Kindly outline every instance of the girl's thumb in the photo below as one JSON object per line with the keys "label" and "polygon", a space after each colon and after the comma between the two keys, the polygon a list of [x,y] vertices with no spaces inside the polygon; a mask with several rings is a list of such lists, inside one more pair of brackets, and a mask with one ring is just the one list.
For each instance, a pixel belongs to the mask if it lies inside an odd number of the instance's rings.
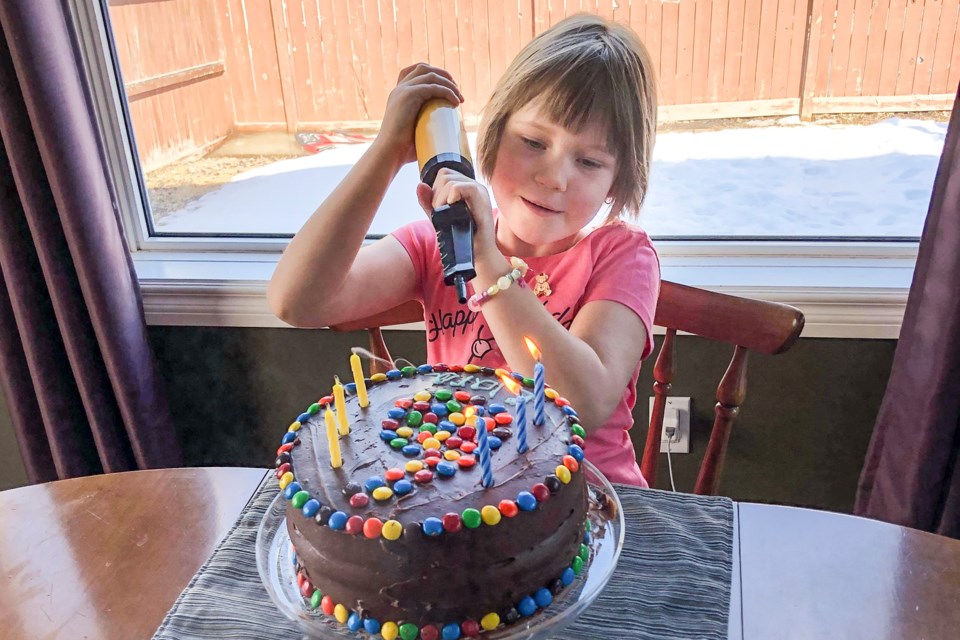
{"label": "girl's thumb", "polygon": [[433,189],[424,182],[420,182],[417,186],[416,191],[418,200],[421,207],[424,211],[428,218],[431,217],[433,209],[432,205],[433,195]]}

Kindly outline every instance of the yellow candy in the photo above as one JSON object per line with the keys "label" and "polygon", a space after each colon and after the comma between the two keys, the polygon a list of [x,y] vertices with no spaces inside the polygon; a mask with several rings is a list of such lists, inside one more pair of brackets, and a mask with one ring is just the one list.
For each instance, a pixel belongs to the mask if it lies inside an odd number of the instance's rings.
{"label": "yellow candy", "polygon": [[430,392],[424,390],[418,392],[413,396],[415,401],[425,402],[431,400],[432,396]]}
{"label": "yellow candy", "polygon": [[440,441],[433,437],[425,439],[422,444],[423,448],[427,450],[432,449],[440,449],[441,445]]}
{"label": "yellow candy", "polygon": [[484,523],[488,525],[495,525],[500,522],[502,515],[497,507],[490,505],[486,505],[481,510],[481,517]]}
{"label": "yellow candy", "polygon": [[497,628],[500,622],[500,618],[498,614],[493,612],[487,614],[481,618],[480,623],[481,626],[484,630],[491,631]]}
{"label": "yellow candy", "polygon": [[383,373],[376,373],[372,374],[370,378],[372,382],[377,383],[382,382],[387,380],[387,376]]}
{"label": "yellow candy", "polygon": [[449,413],[448,420],[455,425],[460,426],[464,425],[466,418],[462,413],[458,412]]}
{"label": "yellow candy", "polygon": [[463,366],[464,372],[470,373],[474,373],[478,372],[482,368],[477,365],[473,364],[468,364]]}
{"label": "yellow candy", "polygon": [[[381,534],[386,540],[397,540],[402,534],[402,526],[397,520],[388,520],[382,525]],[[392,623],[385,623],[384,628],[389,624],[394,624]],[[393,626],[398,629],[396,625]]]}
{"label": "yellow candy", "polygon": [[295,421],[289,426],[288,431],[290,432],[294,432],[298,431],[301,427],[302,426],[300,422],[299,421]]}
{"label": "yellow candy", "polygon": [[455,461],[459,459],[461,454],[455,450],[448,450],[443,453],[444,458],[448,461]]}
{"label": "yellow candy", "polygon": [[440,430],[434,436],[435,439],[441,442],[445,441],[448,438],[452,435],[450,432]]}
{"label": "yellow candy", "polygon": [[507,370],[501,368],[497,368],[496,370],[495,368],[495,377],[500,378],[504,376],[509,376],[510,372]]}
{"label": "yellow candy", "polygon": [[413,434],[413,429],[405,426],[406,427],[401,427],[396,430],[397,436],[404,438],[410,438]]}
{"label": "yellow candy", "polygon": [[289,485],[294,479],[294,475],[291,471],[286,471],[281,477],[279,481],[279,485],[281,489],[285,489],[287,485]]}
{"label": "yellow candy", "polygon": [[405,468],[407,472],[414,473],[423,469],[424,465],[423,461],[415,460],[410,460],[405,464]]}
{"label": "yellow candy", "polygon": [[380,632],[384,640],[394,640],[398,637],[399,633],[399,629],[398,625],[394,622],[387,622],[382,625]]}
{"label": "yellow candy", "polygon": [[559,397],[558,392],[552,388],[545,388],[544,393],[545,397],[551,400],[554,400]]}
{"label": "yellow candy", "polygon": [[379,487],[373,490],[372,495],[375,500],[382,501],[387,500],[391,498],[393,494],[393,490],[388,487]]}
{"label": "yellow candy", "polygon": [[560,479],[562,483],[566,484],[571,481],[571,472],[567,467],[563,465],[559,465],[555,471],[555,475]]}
{"label": "yellow candy", "polygon": [[338,622],[342,623],[346,623],[349,617],[349,611],[345,606],[341,604],[336,604],[334,611],[334,616]]}

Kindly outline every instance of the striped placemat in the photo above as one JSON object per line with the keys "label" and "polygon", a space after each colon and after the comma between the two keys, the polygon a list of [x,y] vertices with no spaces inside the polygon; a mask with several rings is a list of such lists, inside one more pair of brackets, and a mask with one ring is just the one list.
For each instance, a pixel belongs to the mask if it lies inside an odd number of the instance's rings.
{"label": "striped placemat", "polygon": [[[726,498],[697,496],[615,485],[623,507],[626,526],[624,547],[616,569],[605,590],[577,621],[562,632],[563,637],[593,640],[628,638],[670,639],[727,638],[732,564],[733,502]],[[268,597],[257,572],[254,552],[258,526],[279,488],[273,474],[268,474],[232,529],[175,602],[153,639],[180,640],[195,638],[290,639],[300,637],[298,625],[284,617]]]}

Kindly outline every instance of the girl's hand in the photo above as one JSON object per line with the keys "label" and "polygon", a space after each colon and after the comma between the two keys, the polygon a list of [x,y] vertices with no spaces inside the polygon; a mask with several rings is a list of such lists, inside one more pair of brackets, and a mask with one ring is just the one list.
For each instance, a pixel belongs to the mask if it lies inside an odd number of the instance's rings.
{"label": "girl's hand", "polygon": [[398,160],[403,164],[416,160],[414,136],[416,118],[425,102],[437,98],[446,99],[457,107],[463,101],[463,97],[451,75],[443,69],[419,62],[400,71],[397,85],[390,94],[388,98],[382,123],[374,145],[383,147],[387,152],[395,154]]}
{"label": "girl's hand", "polygon": [[477,260],[503,258],[496,245],[492,207],[488,191],[482,184],[451,169],[444,168],[439,171],[432,190],[427,184],[420,182],[417,187],[418,201],[428,217],[432,215],[433,209],[462,200],[466,203],[473,217],[475,225],[474,242],[474,253]]}

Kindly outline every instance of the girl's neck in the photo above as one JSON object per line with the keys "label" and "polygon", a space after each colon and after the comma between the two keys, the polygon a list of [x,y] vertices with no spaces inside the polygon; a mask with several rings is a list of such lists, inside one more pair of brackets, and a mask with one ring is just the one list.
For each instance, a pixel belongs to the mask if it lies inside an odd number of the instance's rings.
{"label": "girl's neck", "polygon": [[530,244],[515,236],[506,225],[500,225],[499,215],[495,220],[495,232],[497,245],[503,255],[527,258],[536,258],[560,254],[571,248],[587,235],[589,228],[582,229],[574,235],[556,242],[545,244]]}

